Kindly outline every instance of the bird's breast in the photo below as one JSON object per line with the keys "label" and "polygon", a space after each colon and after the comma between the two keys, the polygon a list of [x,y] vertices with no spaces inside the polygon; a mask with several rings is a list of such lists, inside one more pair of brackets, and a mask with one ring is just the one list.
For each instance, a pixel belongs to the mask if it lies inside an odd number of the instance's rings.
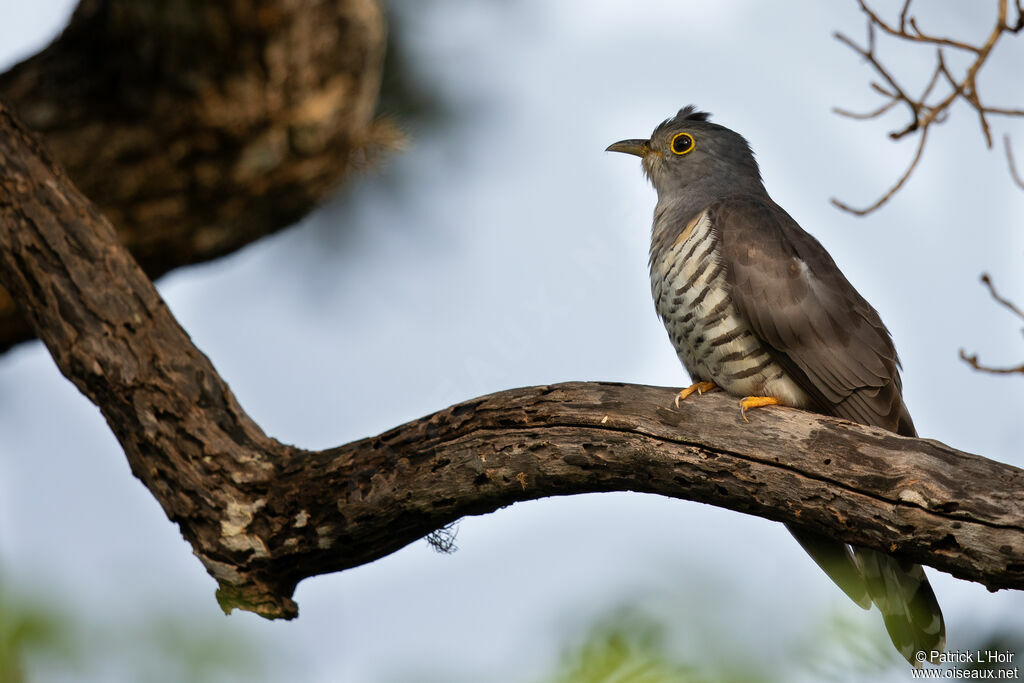
{"label": "bird's breast", "polygon": [[801,407],[809,403],[809,397],[791,380],[774,360],[768,349],[733,304],[726,269],[721,253],[721,241],[706,210],[691,220],[671,243],[659,243],[657,236],[652,242],[651,267],[651,285],[657,311],[662,319],[678,356],[694,381],[713,381],[729,393],[740,396],[757,395],[777,397],[786,404]]}

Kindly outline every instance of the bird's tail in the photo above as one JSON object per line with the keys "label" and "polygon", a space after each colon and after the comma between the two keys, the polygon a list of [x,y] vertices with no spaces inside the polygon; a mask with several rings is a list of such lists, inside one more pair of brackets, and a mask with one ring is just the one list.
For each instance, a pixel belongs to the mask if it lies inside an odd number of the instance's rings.
{"label": "bird's tail", "polygon": [[[864,609],[869,609],[872,603],[878,606],[891,639],[897,650],[914,666],[920,666],[924,660],[934,660],[935,654],[945,650],[945,627],[940,607],[921,566],[871,549],[850,546],[830,538],[786,526],[812,558],[852,600]],[[927,653],[923,659],[918,659],[918,652]]]}
{"label": "bird's tail", "polygon": [[912,665],[919,666],[922,662],[917,659],[917,653],[924,652],[929,661],[934,660],[945,648],[945,628],[941,610],[921,565],[870,549],[854,546],[853,555],[865,581],[872,601],[878,606],[893,644]]}

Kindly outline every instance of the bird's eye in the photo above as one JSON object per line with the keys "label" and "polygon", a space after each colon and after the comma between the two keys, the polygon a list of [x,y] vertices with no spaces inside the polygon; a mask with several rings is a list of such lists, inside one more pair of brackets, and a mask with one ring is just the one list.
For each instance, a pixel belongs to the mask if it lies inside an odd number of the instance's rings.
{"label": "bird's eye", "polygon": [[674,154],[679,155],[684,155],[694,150],[695,144],[693,136],[686,132],[677,134],[672,138],[671,145],[671,149]]}

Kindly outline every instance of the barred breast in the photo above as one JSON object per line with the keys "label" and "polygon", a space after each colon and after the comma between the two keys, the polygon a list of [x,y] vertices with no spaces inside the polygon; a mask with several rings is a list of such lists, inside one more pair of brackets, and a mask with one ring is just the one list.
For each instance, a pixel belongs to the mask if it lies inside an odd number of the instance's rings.
{"label": "barred breast", "polygon": [[720,241],[709,214],[707,210],[694,218],[670,245],[652,245],[651,262],[651,285],[657,311],[664,323],[677,354],[693,381],[712,381],[729,393],[739,396],[773,396],[794,407],[806,407],[810,402],[809,396],[790,379],[735,309],[730,295],[725,266],[720,255]]}

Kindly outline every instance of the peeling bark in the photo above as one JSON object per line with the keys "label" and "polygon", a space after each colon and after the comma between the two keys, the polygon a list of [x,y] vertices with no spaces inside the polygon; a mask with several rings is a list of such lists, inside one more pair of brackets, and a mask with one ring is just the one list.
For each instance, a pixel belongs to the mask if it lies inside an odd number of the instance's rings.
{"label": "peeling bark", "polygon": [[16,297],[65,376],[98,405],[124,449],[132,469],[175,523],[218,585],[218,598],[225,609],[242,608],[273,618],[297,616],[293,591],[300,579],[364,564],[388,554],[461,516],[483,514],[516,502],[554,495],[630,490],[699,501],[796,525],[857,544],[896,553],[991,588],[1024,588],[1024,470],[955,450],[934,441],[901,437],[882,430],[786,408],[759,408],[745,424],[734,400],[718,393],[692,398],[673,408],[674,389],[606,383],[575,383],[517,389],[473,399],[373,437],[322,451],[307,451],[272,440],[245,414],[208,359],[191,342],[130,254],[120,245],[110,224],[76,188],[31,134],[0,105],[0,281]]}
{"label": "peeling bark", "polygon": [[[0,76],[0,95],[28,126],[40,134],[73,181],[105,215],[151,279],[179,266],[216,258],[299,220],[338,186],[351,168],[398,138],[388,125],[373,122],[386,43],[384,21],[376,0],[246,0],[226,3],[185,0],[152,3],[133,0],[82,0],[63,34],[47,49]],[[34,334],[5,291],[0,290],[0,352]]]}

